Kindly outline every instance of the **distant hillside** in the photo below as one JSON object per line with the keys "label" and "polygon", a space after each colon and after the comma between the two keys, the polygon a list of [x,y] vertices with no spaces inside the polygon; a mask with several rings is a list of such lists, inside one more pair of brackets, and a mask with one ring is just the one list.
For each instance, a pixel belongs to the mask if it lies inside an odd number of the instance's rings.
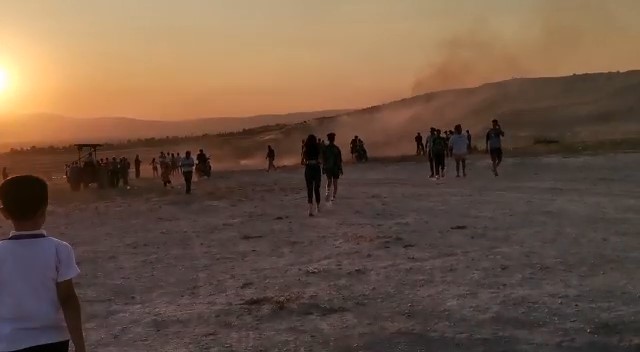
{"label": "distant hillside", "polygon": [[73,118],[56,115],[42,114],[0,116],[0,142],[4,148],[34,145],[51,145],[78,142],[109,142],[124,141],[129,139],[155,137],[212,134],[223,132],[239,131],[265,125],[284,124],[292,124],[320,117],[342,114],[349,110],[329,110],[325,111],[293,113],[280,115],[264,115],[242,118],[206,118],[177,121],[160,121],[144,120],[122,117],[88,118]]}
{"label": "distant hillside", "polygon": [[281,161],[294,162],[299,158],[301,140],[311,132],[323,138],[330,131],[338,134],[338,143],[343,149],[343,153],[348,154],[349,141],[355,134],[363,138],[371,155],[390,156],[413,153],[415,149],[413,138],[418,131],[426,134],[431,126],[443,129],[452,129],[455,124],[460,123],[471,131],[475,145],[484,147],[484,136],[493,118],[498,118],[506,132],[505,144],[506,148],[532,145],[535,139],[555,139],[562,142],[581,141],[598,141],[634,137],[640,137],[640,71],[584,74],[561,77],[521,78],[486,84],[473,88],[433,92],[332,117],[320,118],[311,121],[278,128],[249,130],[239,136],[212,138],[208,144],[222,157],[230,157],[228,162],[264,159],[263,149],[266,144],[273,144],[278,151]]}
{"label": "distant hillside", "polygon": [[[621,73],[604,73],[582,74],[563,77],[523,78],[485,84],[478,87],[434,92],[360,110],[343,113],[313,113],[289,117],[289,121],[305,121],[282,125],[264,126],[230,134],[214,136],[195,136],[191,138],[156,139],[136,142],[114,147],[114,154],[134,153],[143,149],[154,155],[160,150],[182,150],[203,148],[214,155],[215,162],[226,167],[249,167],[263,164],[266,145],[271,144],[276,148],[278,164],[293,164],[299,162],[301,141],[311,132],[324,139],[328,131],[337,133],[338,142],[347,158],[349,141],[355,134],[363,138],[371,156],[392,156],[409,154],[415,151],[413,138],[418,131],[425,135],[431,126],[443,129],[452,129],[458,122],[471,131],[475,145],[483,146],[485,133],[494,117],[499,119],[506,133],[505,148],[531,146],[536,139],[555,140],[562,142],[585,141],[591,142],[640,137],[640,70]],[[154,132],[155,124],[166,126],[162,123],[125,120],[128,128],[159,137],[166,135],[185,135],[186,126],[196,127],[197,122],[168,123],[170,127],[161,133]],[[273,119],[254,118],[259,122],[274,123]],[[84,127],[97,129],[90,123]],[[113,127],[113,133],[118,133],[118,127]],[[45,132],[55,135],[55,130]]]}
{"label": "distant hillside", "polygon": [[582,74],[562,77],[522,78],[486,84],[473,88],[433,92],[374,107],[351,112],[337,117],[323,118],[296,127],[299,137],[312,131],[323,135],[332,130],[339,135],[341,144],[346,146],[355,133],[362,137],[375,155],[394,155],[411,152],[414,148],[413,138],[417,132],[426,133],[431,126],[443,129],[452,129],[455,124],[460,123],[472,132],[476,144],[483,145],[484,134],[493,118],[499,119],[507,134],[506,144],[513,147],[531,144],[535,138],[554,138],[564,141],[590,141],[640,136],[640,71],[630,71],[622,73],[604,73]]}

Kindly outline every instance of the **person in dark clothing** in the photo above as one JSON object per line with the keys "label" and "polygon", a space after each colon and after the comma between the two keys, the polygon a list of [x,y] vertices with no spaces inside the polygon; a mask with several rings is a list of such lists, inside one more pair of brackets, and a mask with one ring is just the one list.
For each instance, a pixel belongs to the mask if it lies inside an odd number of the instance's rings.
{"label": "person in dark clothing", "polygon": [[315,195],[316,211],[320,213],[320,191],[322,175],[320,160],[320,149],[318,141],[315,135],[309,135],[305,143],[305,147],[304,156],[306,161],[305,172],[305,177],[307,192],[307,197],[309,209],[308,216],[314,216],[313,208],[314,198]]}
{"label": "person in dark clothing", "polygon": [[158,165],[158,164],[155,158],[153,158],[150,164],[152,167],[152,173],[154,178],[159,176]]}
{"label": "person in dark clothing", "polygon": [[486,150],[490,155],[492,162],[492,170],[495,176],[498,176],[498,172],[497,170],[500,165],[502,161],[503,155],[501,141],[505,134],[500,125],[498,120],[494,119],[492,122],[492,128],[487,132],[486,137]]}
{"label": "person in dark clothing", "polygon": [[123,185],[125,188],[129,189],[129,178],[130,162],[124,157],[123,156],[120,160],[119,168],[120,174],[120,178],[122,179]]}
{"label": "person in dark clothing", "polygon": [[357,152],[359,137],[357,136],[353,136],[355,137],[351,140],[350,145],[351,158],[354,159]]}
{"label": "person in dark clothing", "polygon": [[[335,143],[335,133],[329,133],[327,136],[329,143],[325,148],[322,157],[322,161],[323,171],[327,178],[326,201],[335,201],[338,189],[338,179],[343,174],[341,150]],[[333,193],[330,192],[333,185]]]}
{"label": "person in dark clothing", "polygon": [[110,164],[111,185],[112,188],[117,188],[119,187],[120,179],[120,172],[119,168],[120,166],[118,160],[114,156]]}
{"label": "person in dark clothing", "polygon": [[134,160],[135,176],[136,179],[139,179],[141,174],[141,160],[137,154]]}
{"label": "person in dark clothing", "polygon": [[418,132],[415,138],[416,148],[416,155],[421,156],[419,155],[424,155],[425,151],[424,143],[423,142],[423,138],[421,134],[421,133]]}
{"label": "person in dark clothing", "polygon": [[469,130],[466,130],[466,134],[468,146],[468,152],[471,153],[472,151],[472,146],[471,141],[472,143],[472,137]]}
{"label": "person in dark clothing", "polygon": [[9,174],[7,170],[7,167],[3,167],[2,173],[2,177],[3,181],[8,179],[9,178]]}
{"label": "person in dark clothing", "polygon": [[434,139],[436,136],[436,129],[433,127],[430,128],[430,133],[426,140],[426,146],[430,170],[430,174],[429,178],[433,178],[435,177],[434,168],[434,162],[432,150],[432,143]]}
{"label": "person in dark clothing", "polygon": [[199,152],[196,157],[196,160],[198,164],[206,164],[208,158],[207,157],[202,148],[201,150],[200,148]]}
{"label": "person in dark clothing", "polygon": [[434,161],[435,177],[437,179],[444,176],[445,164],[447,143],[445,138],[441,134],[441,130],[436,130],[436,135],[433,139],[432,144],[432,154]]}
{"label": "person in dark clothing", "polygon": [[184,158],[181,161],[180,168],[182,172],[185,182],[186,188],[186,194],[191,194],[191,190],[193,175],[193,171],[195,167],[195,161],[191,156],[191,152],[187,151]]}
{"label": "person in dark clothing", "polygon": [[268,167],[267,172],[270,172],[273,168],[273,170],[277,170],[277,169],[274,163],[275,157],[275,151],[270,144],[269,146],[268,144],[268,149],[267,153],[266,158],[268,161]]}

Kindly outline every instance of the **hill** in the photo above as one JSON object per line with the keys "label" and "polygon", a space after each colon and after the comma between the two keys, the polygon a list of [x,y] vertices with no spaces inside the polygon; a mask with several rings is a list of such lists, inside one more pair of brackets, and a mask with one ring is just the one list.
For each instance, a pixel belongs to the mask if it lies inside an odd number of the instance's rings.
{"label": "hill", "polygon": [[[154,138],[108,147],[116,154],[128,155],[140,152],[148,158],[162,150],[182,151],[203,148],[213,154],[216,165],[231,168],[262,166],[267,143],[276,147],[278,164],[294,164],[299,162],[301,141],[311,132],[323,138],[329,132],[337,132],[339,143],[347,159],[349,141],[355,134],[363,138],[371,156],[391,156],[411,154],[415,151],[413,138],[418,131],[426,134],[430,126],[450,130],[458,122],[471,131],[475,145],[483,147],[484,134],[492,118],[498,118],[506,132],[505,148],[530,146],[537,140],[554,140],[562,143],[583,142],[596,142],[640,137],[640,71],[623,72],[582,74],[562,77],[520,78],[485,84],[479,87],[432,92],[385,104],[327,117],[318,117],[331,114],[313,113],[298,117],[305,122],[257,127],[234,133],[177,138]],[[176,127],[189,125],[190,121],[182,124],[174,123],[171,135],[185,135],[184,130]],[[149,122],[137,122],[147,135],[152,134]],[[163,131],[160,136],[170,134]]]}
{"label": "hill", "polygon": [[604,73],[584,74],[561,77],[521,78],[486,84],[473,88],[433,92],[386,104],[348,113],[338,117],[315,120],[310,125],[298,125],[301,135],[308,131],[317,131],[320,135],[332,130],[341,135],[341,144],[345,145],[355,133],[363,138],[374,155],[395,155],[413,151],[413,137],[418,130],[424,133],[432,126],[444,129],[452,129],[455,124],[460,123],[472,132],[476,144],[482,144],[483,135],[493,118],[498,118],[507,133],[506,144],[513,147],[533,144],[535,138],[549,138],[564,141],[590,141],[640,136],[640,70],[621,73]]}
{"label": "hill", "polygon": [[123,142],[130,139],[182,135],[186,136],[230,132],[253,128],[265,125],[286,124],[296,123],[319,117],[337,115],[348,110],[329,110],[327,111],[305,112],[276,115],[263,115],[241,118],[204,118],[176,121],[163,121],[143,120],[125,117],[75,118],[49,114],[39,114],[0,116],[0,140],[5,148],[35,145],[53,145],[71,143],[80,141],[115,142]]}

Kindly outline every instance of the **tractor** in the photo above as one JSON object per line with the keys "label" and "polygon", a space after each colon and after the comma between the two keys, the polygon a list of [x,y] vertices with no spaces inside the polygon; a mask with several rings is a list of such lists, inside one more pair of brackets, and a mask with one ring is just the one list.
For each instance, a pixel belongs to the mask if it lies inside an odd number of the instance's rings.
{"label": "tractor", "polygon": [[[100,189],[106,187],[106,174],[107,170],[99,166],[96,159],[97,155],[97,149],[103,146],[99,144],[74,144],[78,151],[78,160],[67,165],[67,182],[69,183],[71,191],[79,191],[87,188],[92,184],[97,184]],[[88,152],[84,153],[87,148]]]}

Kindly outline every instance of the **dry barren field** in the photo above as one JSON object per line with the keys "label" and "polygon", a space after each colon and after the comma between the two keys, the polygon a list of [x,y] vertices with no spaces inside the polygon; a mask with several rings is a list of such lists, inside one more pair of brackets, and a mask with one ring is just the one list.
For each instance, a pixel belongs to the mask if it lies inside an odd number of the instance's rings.
{"label": "dry barren field", "polygon": [[471,160],[468,179],[448,178],[437,183],[427,180],[425,162],[379,163],[347,166],[338,201],[313,219],[306,216],[302,169],[292,168],[269,174],[259,171],[226,172],[196,183],[193,196],[185,196],[181,189],[163,190],[158,180],[145,179],[134,183],[134,189],[70,194],[63,184],[53,184],[48,229],[51,234],[73,244],[82,273],[77,282],[84,307],[88,340],[92,351],[412,351],[640,351],[640,153],[568,158],[554,157],[506,159],[500,178],[492,177],[485,156]]}

